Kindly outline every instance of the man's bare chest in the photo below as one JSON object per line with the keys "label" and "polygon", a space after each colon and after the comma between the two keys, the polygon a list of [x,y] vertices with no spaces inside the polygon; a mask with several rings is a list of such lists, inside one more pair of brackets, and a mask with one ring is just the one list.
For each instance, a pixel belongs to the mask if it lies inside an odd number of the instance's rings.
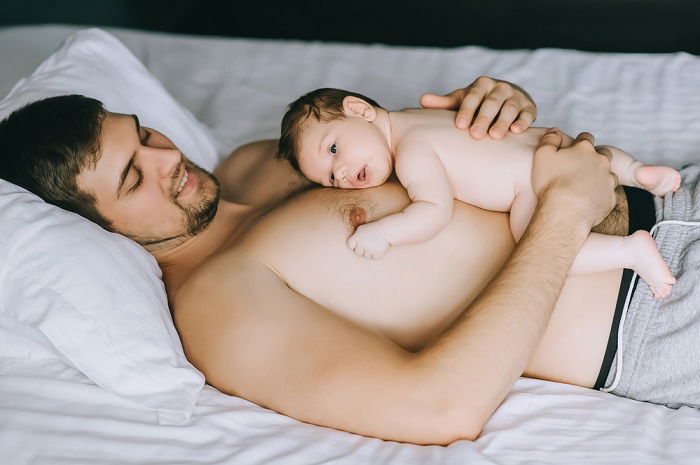
{"label": "man's bare chest", "polygon": [[453,218],[449,226],[432,240],[417,244],[394,247],[379,262],[358,257],[345,245],[356,225],[402,210],[409,202],[401,186],[386,184],[375,189],[356,191],[321,189],[306,193],[269,214],[249,231],[246,238],[235,247],[263,263],[272,270],[292,289],[327,308],[363,325],[382,333],[399,344],[413,347],[425,342],[442,329],[470,302],[501,266],[513,246],[506,215],[488,212],[457,202]]}

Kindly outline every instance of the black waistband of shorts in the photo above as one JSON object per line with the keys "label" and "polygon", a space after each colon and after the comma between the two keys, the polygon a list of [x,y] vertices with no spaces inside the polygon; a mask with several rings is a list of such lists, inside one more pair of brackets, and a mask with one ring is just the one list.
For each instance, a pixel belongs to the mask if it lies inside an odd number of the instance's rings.
{"label": "black waistband of shorts", "polygon": [[656,216],[654,200],[652,194],[645,190],[633,187],[623,186],[623,189],[627,198],[629,223],[628,230],[628,235],[638,230],[643,230],[650,231],[656,222]]}
{"label": "black waistband of shorts", "polygon": [[[627,198],[629,223],[628,228],[628,235],[638,230],[650,231],[656,221],[655,207],[652,194],[645,190],[626,186],[622,186]],[[597,390],[603,387],[607,379],[616,352],[618,331],[624,305],[631,283],[633,271],[629,269],[624,269],[618,294],[614,316],[603,361],[595,384],[593,388]],[[636,288],[636,281],[634,287]]]}

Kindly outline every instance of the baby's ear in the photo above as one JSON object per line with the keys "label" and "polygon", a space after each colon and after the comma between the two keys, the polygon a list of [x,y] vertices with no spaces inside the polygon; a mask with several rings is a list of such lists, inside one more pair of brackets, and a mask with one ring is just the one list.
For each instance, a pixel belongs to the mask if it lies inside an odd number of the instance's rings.
{"label": "baby's ear", "polygon": [[367,121],[373,121],[376,117],[376,109],[366,101],[357,97],[352,96],[348,96],[343,99],[343,109],[346,117],[361,117]]}

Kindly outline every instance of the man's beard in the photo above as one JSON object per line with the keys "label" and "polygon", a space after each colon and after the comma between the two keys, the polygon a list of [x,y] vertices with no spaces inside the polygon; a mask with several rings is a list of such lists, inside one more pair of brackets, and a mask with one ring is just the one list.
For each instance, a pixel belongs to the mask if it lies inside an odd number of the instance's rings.
{"label": "man's beard", "polygon": [[180,205],[177,201],[177,197],[173,196],[173,201],[183,214],[182,225],[186,229],[184,233],[173,236],[159,238],[155,237],[130,237],[149,250],[168,248],[177,245],[185,240],[202,232],[211,223],[217,212],[220,194],[220,185],[218,181],[212,174],[188,160],[184,164],[192,175],[198,177],[199,202],[191,206]]}
{"label": "man's beard", "polygon": [[[220,185],[217,179],[210,173],[191,162],[186,162],[186,165],[190,172],[198,177],[200,192],[200,200],[196,205],[187,207],[182,206],[175,201],[183,213],[184,217],[183,224],[189,236],[195,236],[205,229],[211,222],[215,216],[218,206],[218,202],[220,194]],[[211,184],[205,182],[207,180],[211,181]]]}

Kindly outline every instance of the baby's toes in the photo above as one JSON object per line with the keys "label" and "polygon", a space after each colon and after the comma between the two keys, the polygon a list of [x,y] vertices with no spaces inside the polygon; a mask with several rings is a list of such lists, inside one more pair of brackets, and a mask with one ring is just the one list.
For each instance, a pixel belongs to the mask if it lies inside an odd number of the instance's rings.
{"label": "baby's toes", "polygon": [[658,299],[664,298],[670,295],[672,288],[671,284],[659,283],[654,287],[654,297]]}
{"label": "baby's toes", "polygon": [[681,178],[680,173],[676,173],[676,177],[672,191],[675,192],[679,189],[681,182]]}

